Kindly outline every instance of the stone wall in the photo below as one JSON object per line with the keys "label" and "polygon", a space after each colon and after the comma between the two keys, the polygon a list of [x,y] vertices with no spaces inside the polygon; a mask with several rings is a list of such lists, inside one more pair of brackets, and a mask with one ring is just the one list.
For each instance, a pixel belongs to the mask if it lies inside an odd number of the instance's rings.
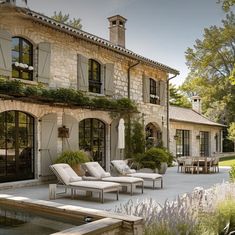
{"label": "stone wall", "polygon": [[209,143],[210,155],[213,155],[214,152],[216,152],[216,144],[215,135],[217,134],[219,135],[221,131],[220,127],[205,125],[196,124],[190,123],[178,122],[170,121],[170,150],[175,156],[176,154],[176,141],[174,138],[177,129],[188,130],[190,131],[190,156],[200,156],[200,140],[196,138],[200,131],[204,131],[209,132]]}
{"label": "stone wall", "polygon": [[[29,40],[36,48],[39,42],[50,42],[52,47],[51,54],[51,74],[50,87],[57,88],[55,87],[77,88],[77,54],[82,54],[88,58],[92,58],[103,64],[110,63],[114,64],[114,97],[116,98],[127,97],[127,75],[128,66],[137,62],[129,58],[100,46],[96,45],[60,31],[51,28],[26,18],[21,14],[16,12],[12,9],[0,9],[1,13],[0,24],[0,28],[11,32],[12,36],[21,36]],[[160,80],[166,80],[167,76],[166,72],[152,67],[142,63],[141,63],[131,69],[130,91],[130,98],[139,104],[140,112],[145,114],[145,118],[150,119],[160,126],[162,125],[162,116],[164,120],[164,127],[166,124],[166,113],[163,107],[159,105],[152,105],[143,103],[143,85],[142,81],[143,75]],[[37,50],[35,49],[34,57],[37,62]]]}

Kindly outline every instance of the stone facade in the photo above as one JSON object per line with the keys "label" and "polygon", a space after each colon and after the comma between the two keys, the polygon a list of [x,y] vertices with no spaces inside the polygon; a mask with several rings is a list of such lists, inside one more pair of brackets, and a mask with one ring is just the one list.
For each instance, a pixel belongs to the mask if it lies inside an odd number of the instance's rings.
{"label": "stone facade", "polygon": [[[144,126],[151,122],[161,130],[164,145],[167,146],[167,136],[166,131],[167,127],[166,96],[166,86],[161,87],[164,101],[160,104],[151,104],[143,100],[143,77],[147,77],[166,84],[169,71],[156,66],[139,61],[123,54],[119,53],[80,37],[75,34],[65,32],[63,28],[59,30],[54,28],[52,23],[43,23],[25,14],[18,8],[4,6],[0,6],[0,31],[10,33],[12,37],[21,37],[26,39],[33,44],[33,60],[34,72],[33,81],[21,81],[33,86],[39,84],[38,76],[39,44],[45,42],[51,44],[50,59],[50,71],[48,84],[44,85],[52,89],[61,87],[79,89],[78,78],[78,55],[95,60],[102,65],[110,64],[114,64],[113,79],[113,94],[111,98],[117,98],[128,97],[128,67],[138,62],[140,63],[130,70],[130,99],[136,101]],[[119,120],[112,120],[108,111],[102,111],[83,109],[79,108],[75,109],[64,108],[47,105],[34,104],[11,100],[6,100],[2,99],[0,102],[0,112],[14,110],[18,110],[32,115],[35,119],[35,128],[36,132],[35,141],[35,162],[36,170],[35,178],[46,177],[51,174],[48,167],[56,158],[59,153],[67,149],[75,150],[79,148],[79,140],[78,131],[79,122],[88,118],[97,118],[105,123],[106,128],[105,149],[106,158],[105,163],[106,169],[109,169],[110,159],[120,158],[121,154],[117,147],[117,130],[116,126]],[[58,138],[57,129],[64,125],[71,126],[72,132],[69,138],[65,140]],[[95,94],[87,92],[88,95],[95,96],[105,96],[104,91],[104,85],[102,85],[101,94]],[[7,79],[15,79],[10,77]]]}
{"label": "stone facade", "polygon": [[[200,140],[198,137],[201,131],[210,133],[209,134],[209,155],[212,156],[221,152],[222,152],[222,128],[218,126],[202,125],[194,123],[178,122],[172,121],[171,119],[170,124],[170,138],[169,143],[170,147],[170,151],[176,156],[176,141],[175,136],[176,134],[176,130],[189,130],[190,133],[189,138],[189,155],[192,156],[200,156]],[[216,149],[216,141],[215,139],[216,135],[221,137],[219,139],[218,147]]]}

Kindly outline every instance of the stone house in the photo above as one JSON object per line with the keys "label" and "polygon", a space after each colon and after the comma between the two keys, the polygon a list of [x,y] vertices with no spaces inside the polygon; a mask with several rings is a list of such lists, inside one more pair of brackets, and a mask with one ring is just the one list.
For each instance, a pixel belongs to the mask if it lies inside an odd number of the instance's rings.
{"label": "stone house", "polygon": [[201,100],[199,96],[193,96],[192,99],[192,109],[178,107],[176,106],[170,106],[169,110],[170,124],[170,136],[169,141],[170,151],[176,156],[212,156],[219,153],[223,152],[222,145],[223,147],[223,131],[224,125],[214,122],[205,117],[201,113]]}
{"label": "stone house", "polygon": [[[126,19],[118,15],[108,18],[110,25],[110,40],[106,40],[91,34],[58,22],[46,16],[26,8],[17,7],[13,0],[6,3],[0,3],[0,76],[7,80],[19,80],[28,86],[40,85],[49,89],[66,88],[72,88],[78,90],[91,97],[106,97],[110,99],[119,99],[125,96],[136,102],[144,125],[149,135],[153,137],[155,141],[161,140],[167,146],[169,134],[167,103],[167,89],[169,79],[179,74],[177,70],[139,55],[125,48],[125,27]],[[110,159],[120,158],[120,151],[117,147],[117,128],[120,118],[112,118],[109,111],[77,107],[71,107],[37,102],[33,100],[23,101],[16,97],[1,95],[0,104],[0,125],[1,129],[0,138],[0,182],[10,182],[22,180],[31,180],[35,182],[48,179],[51,173],[48,167],[62,151],[82,149],[89,150],[94,160],[100,162],[102,166],[109,170]],[[60,133],[62,127],[70,133],[62,138]]]}

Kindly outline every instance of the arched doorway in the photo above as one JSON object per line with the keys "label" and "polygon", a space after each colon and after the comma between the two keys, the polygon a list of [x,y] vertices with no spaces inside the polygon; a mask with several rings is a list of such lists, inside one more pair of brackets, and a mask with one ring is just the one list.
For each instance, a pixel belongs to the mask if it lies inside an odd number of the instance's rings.
{"label": "arched doorway", "polygon": [[150,123],[145,127],[146,139],[146,144],[147,146],[145,147],[149,148],[154,146],[158,147],[162,146],[162,133],[159,127],[153,124],[154,123]]}
{"label": "arched doorway", "polygon": [[30,115],[26,113],[18,111],[8,111],[0,113],[0,178],[0,182],[8,182],[21,180],[34,179],[34,118]]}
{"label": "arched doorway", "polygon": [[93,160],[99,162],[103,168],[104,166],[105,168],[105,140],[106,142],[105,133],[105,123],[101,121],[98,119],[88,118],[90,119],[85,119],[80,122],[79,125],[79,148],[89,152]]}

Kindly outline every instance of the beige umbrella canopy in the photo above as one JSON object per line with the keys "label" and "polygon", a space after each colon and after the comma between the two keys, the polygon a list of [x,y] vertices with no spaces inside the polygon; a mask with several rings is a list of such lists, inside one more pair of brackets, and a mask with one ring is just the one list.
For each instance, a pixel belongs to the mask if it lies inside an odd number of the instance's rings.
{"label": "beige umbrella canopy", "polygon": [[124,120],[121,118],[119,122],[118,129],[118,149],[124,149],[125,147],[125,129]]}

